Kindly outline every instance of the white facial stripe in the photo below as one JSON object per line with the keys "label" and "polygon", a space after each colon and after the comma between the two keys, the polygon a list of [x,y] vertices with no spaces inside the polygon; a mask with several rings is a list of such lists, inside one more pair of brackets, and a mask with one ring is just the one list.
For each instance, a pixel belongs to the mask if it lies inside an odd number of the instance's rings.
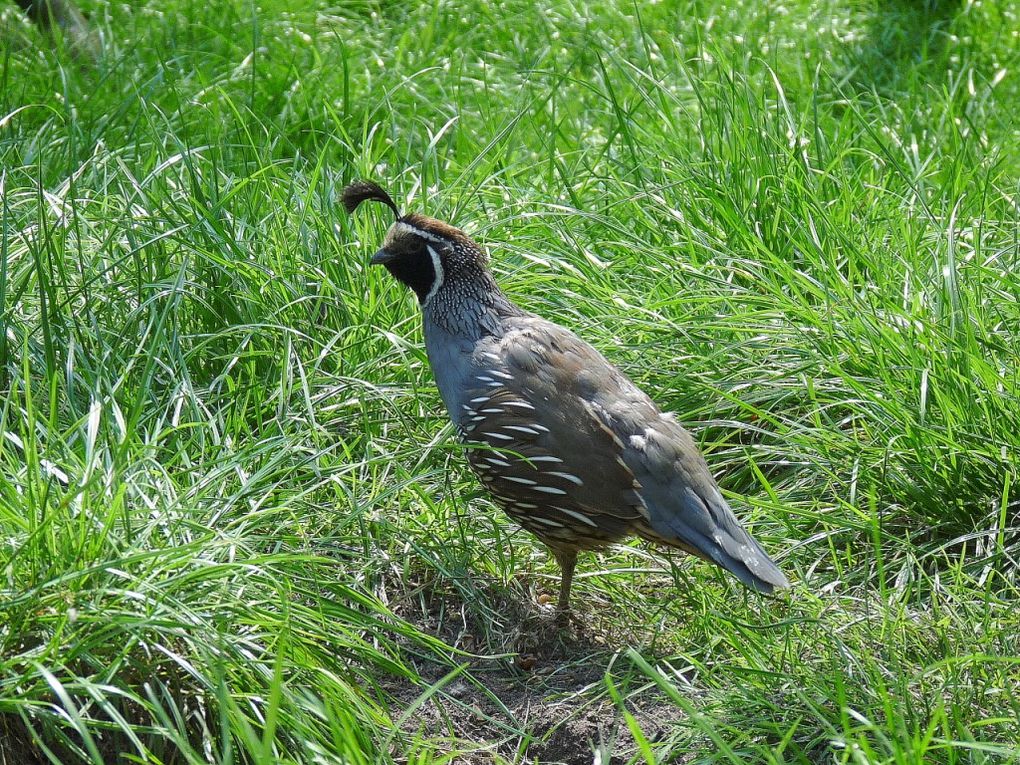
{"label": "white facial stripe", "polygon": [[432,261],[434,270],[434,281],[422,304],[425,307],[435,295],[442,285],[444,278],[444,274],[439,253],[431,245],[426,246]]}
{"label": "white facial stripe", "polygon": [[429,232],[423,230],[401,221],[394,223],[394,228],[399,231],[416,235],[429,241],[436,243],[442,243],[446,241],[444,238]]}

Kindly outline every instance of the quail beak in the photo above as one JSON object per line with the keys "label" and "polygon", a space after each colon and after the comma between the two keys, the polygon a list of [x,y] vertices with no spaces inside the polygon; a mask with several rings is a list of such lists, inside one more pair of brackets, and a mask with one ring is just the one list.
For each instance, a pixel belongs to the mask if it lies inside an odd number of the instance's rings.
{"label": "quail beak", "polygon": [[396,257],[390,252],[385,249],[380,249],[373,255],[369,261],[371,265],[384,265],[393,260]]}

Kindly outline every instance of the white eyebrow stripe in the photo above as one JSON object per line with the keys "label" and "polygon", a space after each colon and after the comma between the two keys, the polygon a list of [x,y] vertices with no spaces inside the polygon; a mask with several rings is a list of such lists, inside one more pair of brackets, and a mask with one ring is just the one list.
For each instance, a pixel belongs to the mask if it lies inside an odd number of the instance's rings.
{"label": "white eyebrow stripe", "polygon": [[435,234],[423,230],[402,221],[399,221],[394,224],[395,229],[403,233],[408,233],[419,236],[422,238],[435,243],[445,243],[447,240]]}

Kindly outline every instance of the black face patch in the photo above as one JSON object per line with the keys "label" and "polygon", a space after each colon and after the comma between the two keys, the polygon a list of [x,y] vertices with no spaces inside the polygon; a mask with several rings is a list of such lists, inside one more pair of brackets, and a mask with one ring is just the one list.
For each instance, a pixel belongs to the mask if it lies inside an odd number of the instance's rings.
{"label": "black face patch", "polygon": [[414,291],[420,302],[424,302],[435,284],[437,276],[431,255],[428,250],[428,243],[422,238],[413,234],[408,233],[392,239],[384,249],[394,257],[385,264],[388,271],[396,278]]}

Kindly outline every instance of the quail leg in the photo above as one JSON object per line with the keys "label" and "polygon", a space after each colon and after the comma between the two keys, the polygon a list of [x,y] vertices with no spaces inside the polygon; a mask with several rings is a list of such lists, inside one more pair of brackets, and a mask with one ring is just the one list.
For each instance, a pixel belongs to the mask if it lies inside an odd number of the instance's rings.
{"label": "quail leg", "polygon": [[561,569],[561,579],[556,618],[558,622],[566,622],[569,617],[569,599],[572,581],[577,555],[576,551],[570,551],[554,550],[553,553]]}

